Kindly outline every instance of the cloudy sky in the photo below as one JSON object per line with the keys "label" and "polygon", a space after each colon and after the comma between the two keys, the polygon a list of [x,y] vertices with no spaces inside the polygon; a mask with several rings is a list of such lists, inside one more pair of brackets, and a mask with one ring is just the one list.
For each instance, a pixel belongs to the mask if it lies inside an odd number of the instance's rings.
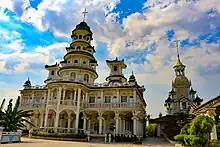
{"label": "cloudy sky", "polygon": [[186,72],[187,77],[192,80],[192,86],[198,92],[200,97],[206,101],[220,94],[220,5],[219,0],[0,0],[0,100],[4,98],[16,98],[25,80],[30,77],[33,85],[42,85],[44,80],[47,78],[47,73],[44,69],[44,64],[53,64],[57,61],[61,60],[65,52],[65,48],[71,42],[70,37],[71,32],[82,19],[82,12],[86,7],[88,11],[87,21],[94,34],[94,39],[93,43],[96,49],[96,55],[99,65],[98,69],[99,77],[96,82],[103,82],[109,72],[105,62],[106,59],[112,59],[116,57],[124,58],[128,66],[124,73],[128,78],[133,70],[139,83],[145,86],[145,99],[148,105],[147,108],[149,113],[156,117],[160,112],[164,112],[163,104],[168,95],[168,91],[171,90],[171,82],[174,77],[174,73],[172,68],[176,60],[176,51],[174,42],[175,38],[181,40],[180,45],[180,53],[182,62],[187,65]]}

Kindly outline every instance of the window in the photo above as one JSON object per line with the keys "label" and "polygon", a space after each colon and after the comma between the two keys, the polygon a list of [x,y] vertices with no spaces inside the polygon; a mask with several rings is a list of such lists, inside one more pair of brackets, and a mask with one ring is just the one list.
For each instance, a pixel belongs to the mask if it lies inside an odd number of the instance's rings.
{"label": "window", "polygon": [[114,96],[113,99],[116,99],[118,97]]}
{"label": "window", "polygon": [[105,96],[105,103],[111,103],[111,97],[109,96]]}
{"label": "window", "polygon": [[168,108],[170,108],[170,103],[168,103]]}
{"label": "window", "polygon": [[75,79],[76,75],[75,71],[74,73],[73,71],[70,75],[71,78],[74,79]]}
{"label": "window", "polygon": [[90,38],[89,37],[88,35],[86,39],[88,42]]}
{"label": "window", "polygon": [[78,60],[74,60],[74,63],[78,63]]}
{"label": "window", "polygon": [[81,47],[79,46],[77,46],[76,49],[80,50]]}
{"label": "window", "polygon": [[182,108],[185,109],[186,109],[186,102],[183,102],[182,104]]}
{"label": "window", "polygon": [[101,97],[97,97],[97,99],[101,99]]}
{"label": "window", "polygon": [[114,66],[114,71],[117,71],[117,66]]}
{"label": "window", "polygon": [[133,98],[133,96],[130,96],[130,98]]}
{"label": "window", "polygon": [[96,97],[93,96],[89,97],[89,103],[95,103],[95,98]]}
{"label": "window", "polygon": [[82,39],[82,35],[79,35],[79,39]]}
{"label": "window", "polygon": [[127,96],[121,96],[121,102],[123,103],[127,103]]}
{"label": "window", "polygon": [[71,63],[70,59],[69,61],[68,59],[68,63]]}
{"label": "window", "polygon": [[84,81],[88,83],[89,81],[89,76],[90,75],[86,74],[84,76]]}
{"label": "window", "polygon": [[83,39],[86,40],[86,36],[83,36]]}
{"label": "window", "polygon": [[86,64],[86,61],[83,61],[83,64]]}
{"label": "window", "polygon": [[55,72],[53,71],[51,71],[51,75],[54,75]]}

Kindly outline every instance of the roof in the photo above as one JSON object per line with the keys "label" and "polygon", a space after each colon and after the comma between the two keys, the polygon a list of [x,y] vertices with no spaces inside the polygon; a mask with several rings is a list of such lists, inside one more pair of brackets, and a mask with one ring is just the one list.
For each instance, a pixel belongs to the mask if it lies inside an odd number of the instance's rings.
{"label": "roof", "polygon": [[87,23],[83,21],[84,22],[80,22],[80,24],[76,25],[76,28],[71,32],[75,32],[77,30],[86,30],[92,34],[92,30],[91,32],[90,28]]}
{"label": "roof", "polygon": [[56,64],[52,65],[45,65],[45,68],[55,67],[59,66],[58,65],[57,61]]}
{"label": "roof", "polygon": [[176,63],[173,68],[179,67],[182,66],[180,67],[185,67],[185,66],[180,60],[179,55]]}
{"label": "roof", "polygon": [[215,105],[219,103],[220,105],[220,95],[219,95],[214,98],[210,100],[199,106],[192,111],[197,112],[203,109],[207,108],[211,108],[215,107]]}
{"label": "roof", "polygon": [[196,91],[191,87],[190,91],[188,92],[190,93],[194,93],[195,95]]}
{"label": "roof", "polygon": [[172,100],[169,96],[165,101],[165,103],[173,102],[173,98]]}
{"label": "roof", "polygon": [[202,102],[204,100],[202,99],[197,95],[196,99],[193,100],[193,102]]}

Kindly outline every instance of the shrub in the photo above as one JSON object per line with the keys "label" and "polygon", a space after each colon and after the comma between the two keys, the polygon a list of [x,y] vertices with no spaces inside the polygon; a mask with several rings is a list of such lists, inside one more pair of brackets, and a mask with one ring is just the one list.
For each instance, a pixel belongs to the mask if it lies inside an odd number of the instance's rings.
{"label": "shrub", "polygon": [[209,138],[208,137],[211,132],[212,128],[214,124],[214,123],[213,119],[207,116],[202,115],[198,115],[197,117],[192,120],[190,124],[186,124],[181,130],[180,134],[175,136],[174,138],[180,143],[184,145],[186,145],[192,147],[204,147],[208,145]]}
{"label": "shrub", "polygon": [[150,125],[146,126],[146,130],[148,135],[151,136],[155,136],[156,128],[156,124],[148,124]]}
{"label": "shrub", "polygon": [[49,137],[62,138],[72,138],[81,139],[85,139],[87,136],[87,134],[83,133],[78,134],[68,133],[55,133],[41,132],[32,131],[31,134],[33,136]]}

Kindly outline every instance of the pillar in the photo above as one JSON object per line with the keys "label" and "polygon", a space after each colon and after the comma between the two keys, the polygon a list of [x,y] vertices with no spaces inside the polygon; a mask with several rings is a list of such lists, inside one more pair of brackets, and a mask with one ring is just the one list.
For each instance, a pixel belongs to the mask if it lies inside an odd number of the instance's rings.
{"label": "pillar", "polygon": [[64,102],[66,94],[66,89],[64,89],[63,92],[63,97],[62,99]]}
{"label": "pillar", "polygon": [[[210,135],[211,136],[211,140],[217,140],[217,134],[216,125],[215,122],[212,128],[212,131]],[[215,120],[214,116],[210,117],[215,121]]]}
{"label": "pillar", "polygon": [[48,108],[47,110],[48,103],[50,99],[51,93],[51,89],[48,88],[47,102],[46,106],[45,117],[44,123],[44,127],[47,127],[48,115]]}
{"label": "pillar", "polygon": [[125,120],[122,120],[122,125],[123,131],[122,131],[124,135],[126,129],[125,128]]}
{"label": "pillar", "polygon": [[42,129],[43,125],[44,117],[44,113],[41,113],[40,118],[40,126]]}
{"label": "pillar", "polygon": [[99,121],[99,134],[102,134],[102,118],[100,116]]}
{"label": "pillar", "polygon": [[133,93],[133,98],[135,104],[137,101],[136,94],[136,90],[134,88]]}
{"label": "pillar", "polygon": [[88,131],[90,131],[91,120],[89,118],[88,121]]}
{"label": "pillar", "polygon": [[58,92],[58,96],[57,100],[58,102],[57,101],[56,115],[55,119],[54,124],[55,129],[58,128],[59,120],[59,108],[61,97],[62,91],[62,87],[59,87]]}
{"label": "pillar", "polygon": [[74,89],[74,98],[73,102],[74,100],[74,106],[76,103],[76,99],[77,89]]}
{"label": "pillar", "polygon": [[104,133],[106,133],[106,119],[102,120],[104,121],[103,130]]}
{"label": "pillar", "polygon": [[78,92],[77,103],[76,116],[75,129],[78,130],[79,116],[80,110],[80,106],[81,94],[81,90],[82,89],[78,88]]}
{"label": "pillar", "polygon": [[119,90],[117,90],[117,103],[120,103],[120,99]]}
{"label": "pillar", "polygon": [[157,137],[160,137],[161,135],[160,127],[160,123],[158,123],[157,126]]}
{"label": "pillar", "polygon": [[88,103],[88,92],[86,92],[85,101],[85,103]]}
{"label": "pillar", "polygon": [[137,118],[134,118],[133,121],[133,135],[137,135]]}
{"label": "pillar", "polygon": [[114,117],[115,121],[115,132],[117,136],[120,132],[119,131],[119,123],[121,122],[119,122],[121,118],[119,117],[119,113],[117,111],[115,114],[115,119]]}
{"label": "pillar", "polygon": [[104,103],[104,93],[102,89],[101,92],[101,103]]}
{"label": "pillar", "polygon": [[86,130],[86,123],[87,119],[85,115],[83,118],[83,130]]}
{"label": "pillar", "polygon": [[71,120],[71,113],[69,111],[68,116],[68,126],[67,129],[68,127],[68,132],[70,132]]}

